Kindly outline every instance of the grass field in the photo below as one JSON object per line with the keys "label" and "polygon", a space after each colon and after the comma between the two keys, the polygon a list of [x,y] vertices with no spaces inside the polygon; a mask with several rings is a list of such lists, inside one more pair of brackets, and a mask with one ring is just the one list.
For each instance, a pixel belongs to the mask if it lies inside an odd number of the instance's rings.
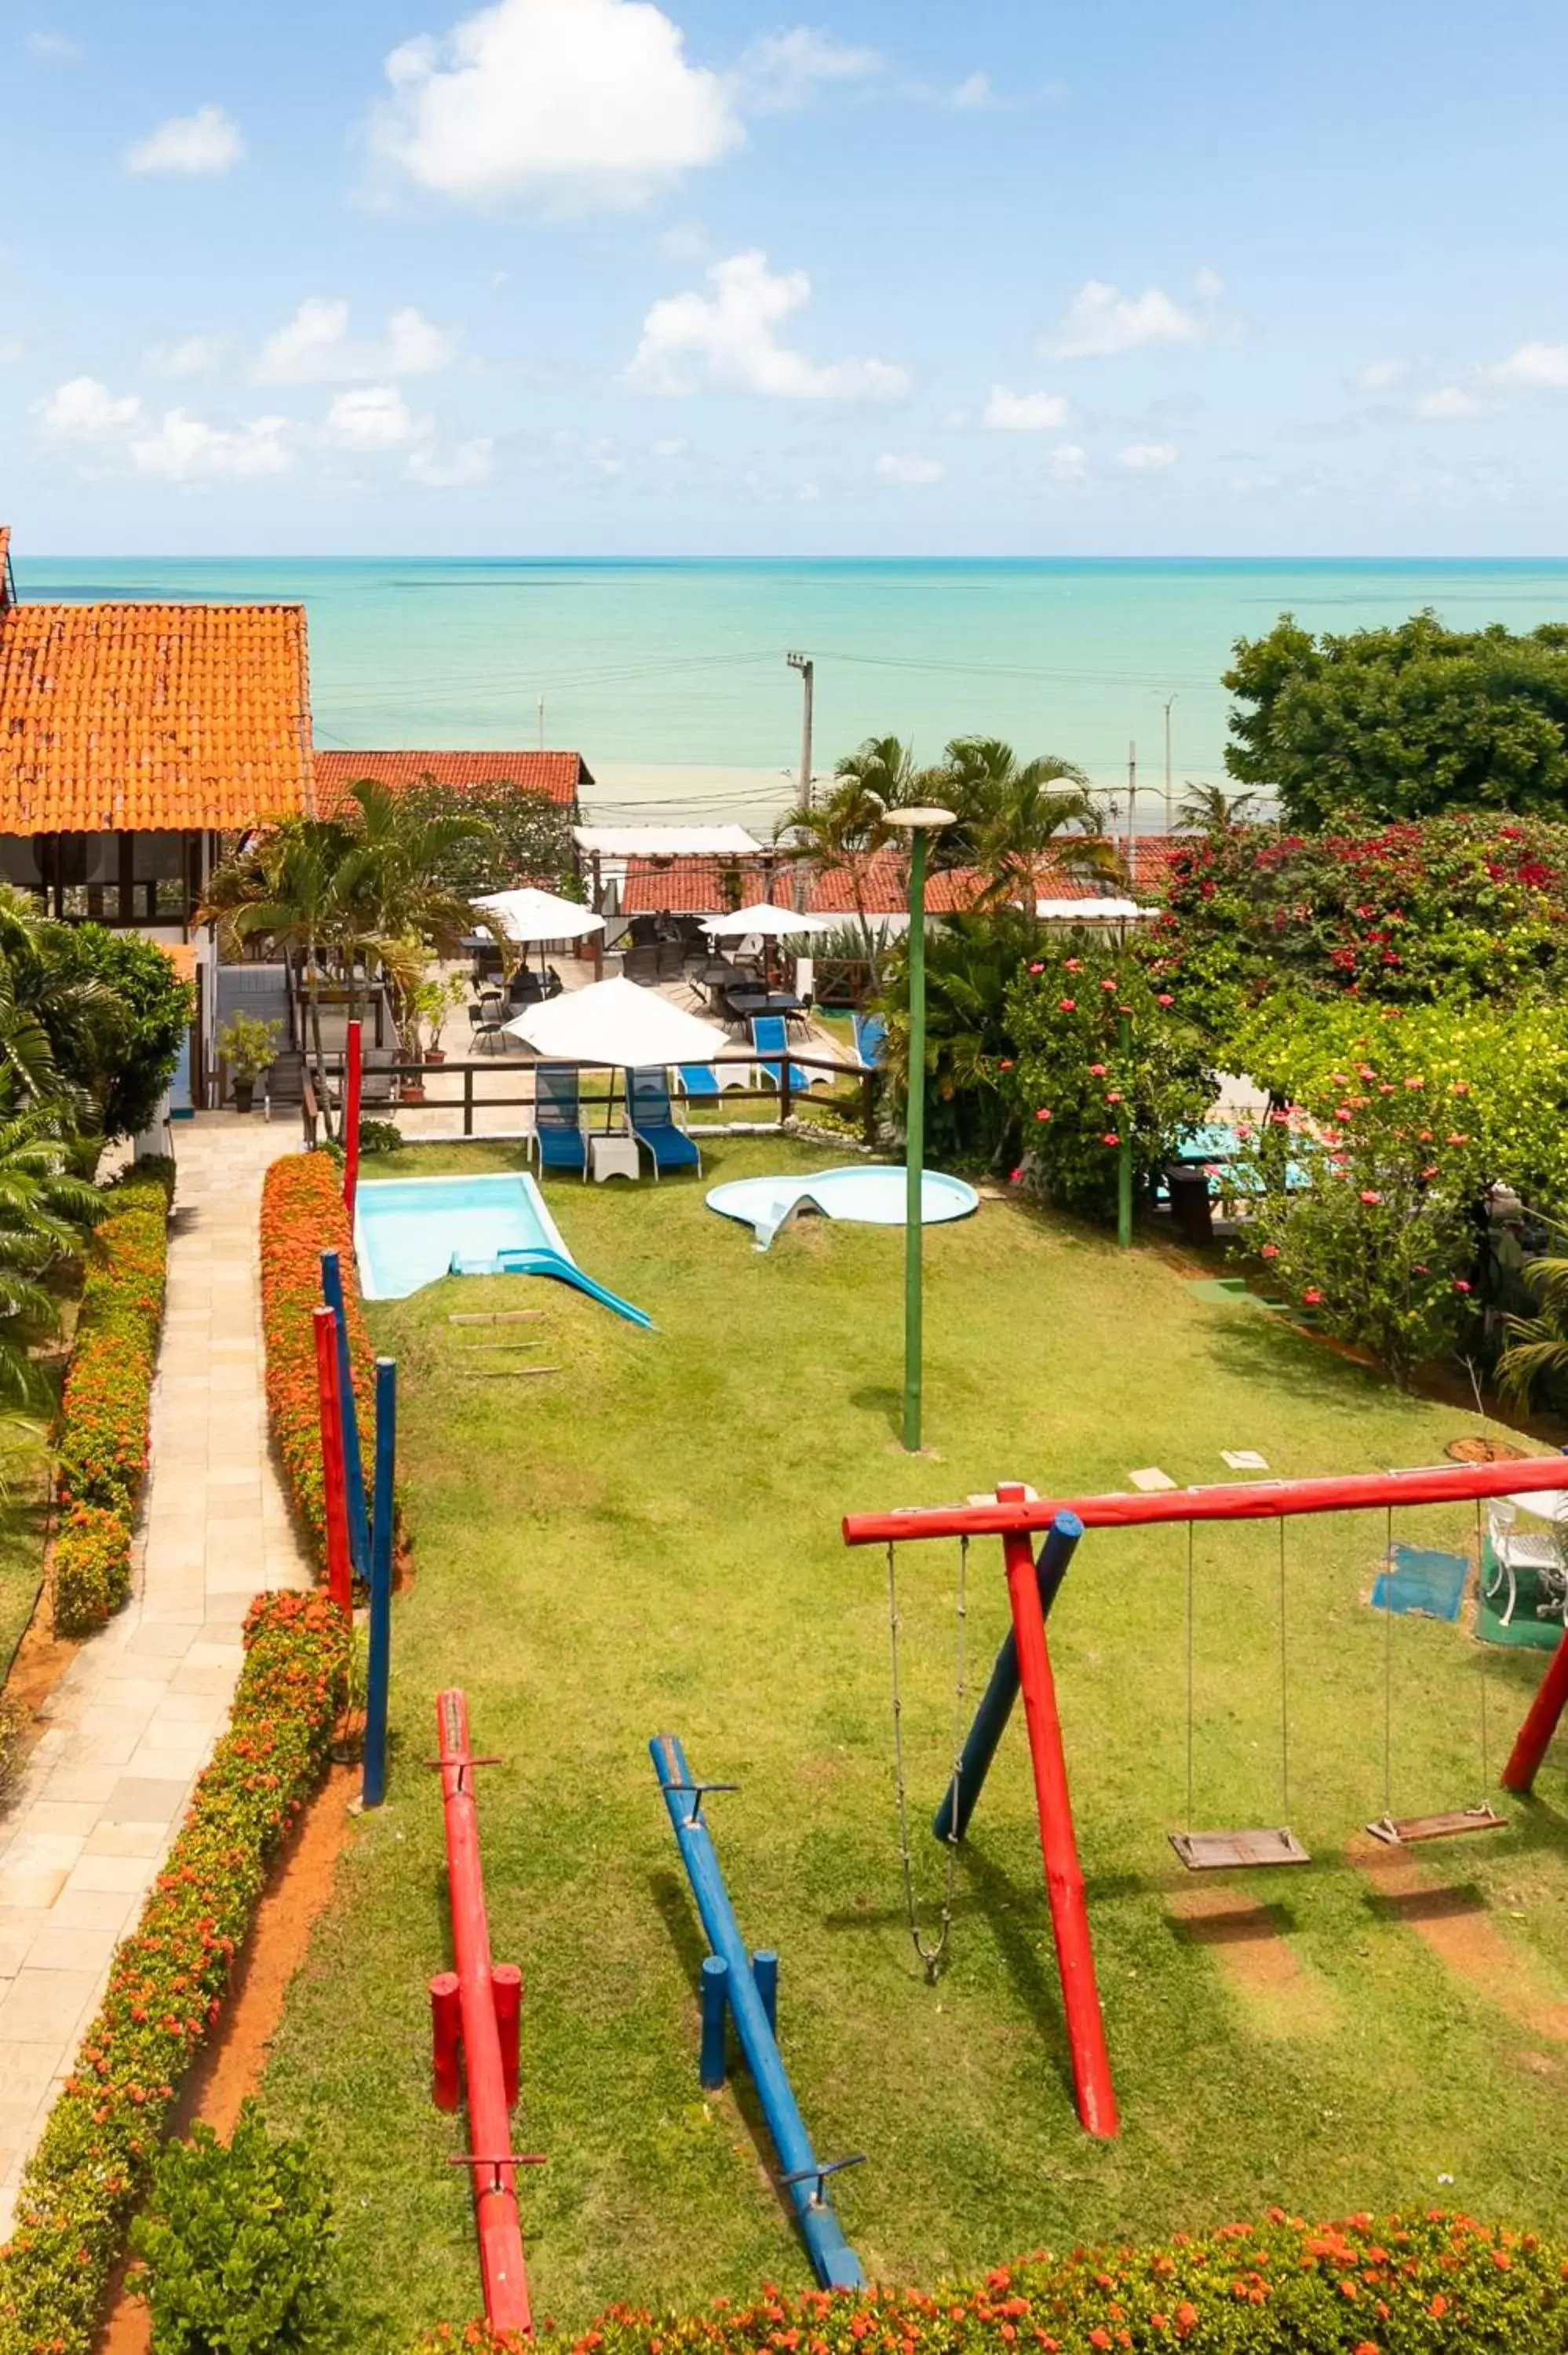
{"label": "grass field", "polygon": [[[278,2121],[316,2115],[340,2192],[359,2348],[398,2350],[418,2325],[479,2307],[467,2183],[447,2162],[467,2130],[429,2105],[426,1980],[449,1956],[432,1700],[442,1684],[466,1686],[478,1746],[503,1755],[480,1789],[494,1951],[524,1968],[522,2149],[548,2154],[522,2195],[536,2310],[575,2323],[616,2296],[679,2301],[810,2276],[766,2174],[749,2091],[699,2095],[694,1985],[702,1945],[645,1744],[662,1727],[681,1733],[697,1774],[743,1785],[711,1808],[743,1934],[781,1950],[780,2040],[821,2154],[869,2153],[838,2193],[848,2232],[873,2276],[924,2281],[1038,2245],[1199,2226],[1278,2202],[1311,2213],[1429,2199],[1563,2229],[1568,2196],[1563,2168],[1568,1982],[1568,1839],[1561,1751],[1509,1831],[1423,1855],[1443,1920],[1478,1921],[1496,1941],[1490,1986],[1458,1977],[1344,1855],[1347,1838],[1382,1806],[1383,1626],[1363,1605],[1384,1535],[1381,1518],[1304,1520],[1287,1535],[1292,1819],[1315,1863],[1235,1885],[1272,1908],[1274,1966],[1248,1978],[1234,1948],[1193,1935],[1175,1910],[1189,1892],[1164,1837],[1184,1819],[1184,1536],[1177,1530],[1090,1535],[1052,1625],[1123,2137],[1103,2147],[1080,2135],[1071,2105],[1022,1724],[1008,1732],[959,1869],[952,1968],[933,1990],[912,1957],[899,1897],[888,1709],[885,1564],[839,1542],[842,1511],[954,1497],[1014,1476],[1059,1492],[1126,1486],[1129,1468],[1158,1463],[1180,1482],[1226,1477],[1222,1447],[1256,1447],[1281,1475],[1429,1462],[1466,1420],[1396,1392],[1253,1307],[1202,1301],[1174,1265],[1001,1202],[927,1236],[927,1458],[897,1449],[902,1235],[812,1223],[758,1256],[688,1180],[630,1190],[553,1183],[550,1202],[581,1264],[657,1318],[648,1336],[553,1285],[468,1279],[371,1309],[375,1337],[401,1364],[401,1470],[417,1572],[397,1607],[392,1800],[357,1828],[272,2052],[265,2099]],[[1197,1822],[1279,1821],[1277,1535],[1267,1524],[1198,1533]],[[1395,1623],[1395,1806],[1464,1805],[1479,1793],[1478,1654],[1460,1627]],[[919,1885],[931,1910],[943,1860],[923,1829],[950,1758],[956,1550],[903,1551],[906,1718]],[[976,1546],[969,1563],[971,1687],[1006,1625],[998,1548]],[[1512,1652],[1489,1660],[1494,1768],[1541,1667]],[[768,1139],[714,1144],[708,1179],[832,1161]],[[503,1147],[404,1154],[398,1172],[509,1166]],[[1468,1516],[1420,1513],[1398,1535],[1463,1545]],[[539,1308],[540,1324],[454,1327],[453,1310]]]}

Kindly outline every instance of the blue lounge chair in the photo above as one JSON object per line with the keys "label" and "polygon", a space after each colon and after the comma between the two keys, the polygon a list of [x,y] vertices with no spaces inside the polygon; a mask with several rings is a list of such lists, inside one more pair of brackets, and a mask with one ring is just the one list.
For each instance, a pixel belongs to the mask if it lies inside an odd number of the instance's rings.
{"label": "blue lounge chair", "polygon": [[546,1170],[576,1170],[587,1182],[587,1147],[580,1125],[579,1075],[576,1066],[542,1063],[535,1068],[535,1139],[542,1173]]}
{"label": "blue lounge chair", "polygon": [[633,1135],[652,1158],[656,1180],[665,1170],[694,1167],[701,1173],[701,1153],[691,1136],[676,1124],[666,1071],[662,1066],[630,1070],[627,1074],[630,1118]]}
{"label": "blue lounge chair", "polygon": [[886,1026],[885,1018],[879,1014],[867,1015],[855,1013],[852,1017],[853,1041],[857,1057],[862,1065],[880,1069],[885,1059]]}
{"label": "blue lounge chair", "polygon": [[707,1064],[686,1064],[676,1067],[677,1083],[682,1095],[690,1101],[707,1103],[718,1102],[722,1093],[719,1079],[714,1067]]}
{"label": "blue lounge chair", "polygon": [[[782,1015],[751,1017],[750,1030],[753,1048],[758,1054],[777,1058],[788,1055],[787,1022]],[[803,1069],[791,1061],[789,1065],[789,1082],[792,1094],[804,1094],[821,1077],[823,1084],[827,1082],[824,1075],[809,1076]],[[781,1085],[781,1066],[777,1060],[758,1067],[765,1082],[776,1087]]]}

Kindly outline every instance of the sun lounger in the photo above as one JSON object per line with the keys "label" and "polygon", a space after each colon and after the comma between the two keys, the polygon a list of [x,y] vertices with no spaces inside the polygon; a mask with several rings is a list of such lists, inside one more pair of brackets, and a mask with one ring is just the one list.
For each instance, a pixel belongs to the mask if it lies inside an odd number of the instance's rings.
{"label": "sun lounger", "polygon": [[640,1144],[651,1153],[656,1178],[667,1169],[695,1167],[701,1173],[701,1153],[691,1136],[676,1124],[666,1071],[660,1066],[631,1070],[628,1074],[629,1106],[631,1130]]}
{"label": "sun lounger", "polygon": [[587,1181],[587,1152],[580,1124],[579,1074],[576,1066],[540,1062],[535,1072],[535,1132],[541,1170],[575,1170]]}
{"label": "sun lounger", "polygon": [[879,1014],[867,1015],[856,1013],[852,1016],[853,1041],[857,1058],[863,1066],[881,1068],[885,1059],[886,1028],[885,1018]]}
{"label": "sun lounger", "polygon": [[[782,1015],[752,1016],[749,1026],[753,1048],[759,1057],[781,1058],[789,1053],[786,1021]],[[791,1060],[789,1065],[789,1083],[792,1094],[804,1094],[813,1084],[830,1085],[827,1074],[810,1074]],[[778,1087],[782,1084],[781,1064],[776,1060],[758,1064],[758,1069],[766,1083]]]}

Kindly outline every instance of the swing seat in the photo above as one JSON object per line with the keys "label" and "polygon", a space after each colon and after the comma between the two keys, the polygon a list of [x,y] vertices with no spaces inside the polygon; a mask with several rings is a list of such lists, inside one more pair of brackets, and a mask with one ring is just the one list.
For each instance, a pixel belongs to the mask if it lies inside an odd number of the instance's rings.
{"label": "swing seat", "polygon": [[1367,1832],[1386,1845],[1395,1847],[1465,1834],[1505,1828],[1509,1820],[1483,1801],[1471,1807],[1397,1819],[1388,1816],[1366,1826]]}
{"label": "swing seat", "polygon": [[1308,1864],[1311,1858],[1292,1831],[1285,1827],[1245,1829],[1170,1833],[1170,1842],[1183,1866],[1190,1871]]}

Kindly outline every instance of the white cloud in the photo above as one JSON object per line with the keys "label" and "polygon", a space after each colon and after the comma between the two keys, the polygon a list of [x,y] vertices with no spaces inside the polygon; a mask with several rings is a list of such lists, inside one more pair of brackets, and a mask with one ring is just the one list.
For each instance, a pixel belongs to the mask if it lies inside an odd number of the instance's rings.
{"label": "white cloud", "polygon": [[22,340],[16,338],[0,338],[0,365],[10,366],[19,362],[25,356],[26,346]]}
{"label": "white cloud", "polygon": [[168,173],[193,176],[220,175],[231,169],[246,152],[238,125],[221,107],[209,104],[199,107],[191,116],[168,118],[147,137],[126,152],[125,167],[133,174]]}
{"label": "white cloud", "polygon": [[174,482],[219,478],[248,478],[276,474],[287,471],[293,460],[284,440],[289,421],[281,416],[263,416],[231,429],[216,427],[181,409],[165,411],[155,432],[131,442],[131,458],[138,473]]}
{"label": "white cloud", "polygon": [[38,62],[68,64],[80,61],[86,55],[85,46],[81,42],[54,31],[36,30],[28,35],[26,45],[29,55]]}
{"label": "white cloud", "polygon": [[470,204],[524,196],[562,212],[637,205],[688,170],[716,163],[745,137],[728,87],[716,73],[687,63],[682,30],[650,0],[494,0],[438,38],[428,36],[405,43],[385,60],[390,91],[372,126],[375,151],[425,189]]}
{"label": "white cloud", "polygon": [[664,394],[688,393],[704,385],[789,399],[881,400],[899,398],[908,388],[905,369],[874,358],[848,358],[820,366],[777,342],[777,329],[810,300],[810,282],[803,272],[772,274],[764,253],[755,249],[713,264],[705,273],[715,291],[708,297],[694,290],[655,303],[645,316],[640,343],[626,372],[627,381],[643,389]]}
{"label": "white cloud", "polygon": [[108,441],[133,428],[141,420],[141,403],[135,396],[114,397],[101,381],[84,375],[64,382],[48,397],[36,405],[46,433],[55,440],[86,442]]}
{"label": "white cloud", "polygon": [[652,455],[663,459],[672,459],[685,455],[690,448],[689,441],[682,437],[669,437],[655,440],[652,445]]}
{"label": "white cloud", "polygon": [[1176,445],[1170,442],[1142,442],[1126,446],[1118,453],[1119,464],[1132,472],[1155,473],[1169,470],[1176,462],[1179,453]]}
{"label": "white cloud", "polygon": [[1004,385],[994,385],[981,415],[982,425],[992,430],[1021,432],[1051,431],[1066,423],[1071,410],[1065,397],[1042,392],[1018,393]]}
{"label": "white cloud", "polygon": [[905,486],[923,486],[931,485],[943,478],[946,470],[940,463],[924,456],[884,452],[875,461],[874,473],[879,479]]}
{"label": "white cloud", "polygon": [[344,391],[333,401],[327,414],[327,426],[334,437],[354,448],[369,451],[399,447],[430,430],[416,422],[398,389],[391,386],[365,386]]}
{"label": "white cloud", "polygon": [[1466,419],[1485,413],[1488,405],[1477,395],[1460,387],[1450,385],[1419,395],[1414,403],[1414,412],[1418,417],[1433,420]]}
{"label": "white cloud", "polygon": [[493,472],[493,440],[489,437],[478,437],[460,443],[446,453],[417,448],[410,455],[403,471],[408,479],[427,487],[441,489],[470,486],[485,481]]}
{"label": "white cloud", "polygon": [[1197,344],[1205,340],[1218,328],[1213,309],[1222,285],[1213,272],[1202,272],[1197,280],[1203,310],[1184,309],[1161,289],[1151,286],[1137,296],[1124,296],[1115,285],[1094,280],[1087,281],[1072,298],[1056,334],[1044,342],[1042,348],[1060,358],[1114,356],[1153,343]]}
{"label": "white cloud", "polygon": [[1407,372],[1407,363],[1398,358],[1383,358],[1370,363],[1358,372],[1356,383],[1359,389],[1374,392],[1388,389],[1399,382]]}
{"label": "white cloud", "polygon": [[736,94],[742,103],[757,112],[793,112],[810,101],[824,84],[867,79],[884,70],[885,61],[875,49],[842,44],[821,31],[800,25],[784,32],[760,37],[743,52],[735,73]]}
{"label": "white cloud", "polygon": [[302,301],[294,317],[265,341],[253,372],[258,382],[291,384],[347,381],[430,373],[450,366],[458,355],[459,336],[432,325],[413,306],[391,314],[382,340],[355,340],[348,335],[349,307],[346,300],[310,297]]}
{"label": "white cloud", "polygon": [[193,378],[213,375],[221,368],[225,351],[224,342],[219,338],[196,335],[149,349],[146,357],[147,368],[160,376],[176,378]]}
{"label": "white cloud", "polygon": [[1533,340],[1519,346],[1514,352],[1485,371],[1492,382],[1514,389],[1568,389],[1568,345],[1554,345]]}
{"label": "white cloud", "polygon": [[992,94],[988,76],[982,71],[974,71],[955,85],[950,93],[950,101],[955,107],[964,111],[978,110],[988,104]]}
{"label": "white cloud", "polygon": [[1047,464],[1049,473],[1054,479],[1065,482],[1085,481],[1087,477],[1086,453],[1081,446],[1075,443],[1064,443],[1055,446],[1049,454]]}

